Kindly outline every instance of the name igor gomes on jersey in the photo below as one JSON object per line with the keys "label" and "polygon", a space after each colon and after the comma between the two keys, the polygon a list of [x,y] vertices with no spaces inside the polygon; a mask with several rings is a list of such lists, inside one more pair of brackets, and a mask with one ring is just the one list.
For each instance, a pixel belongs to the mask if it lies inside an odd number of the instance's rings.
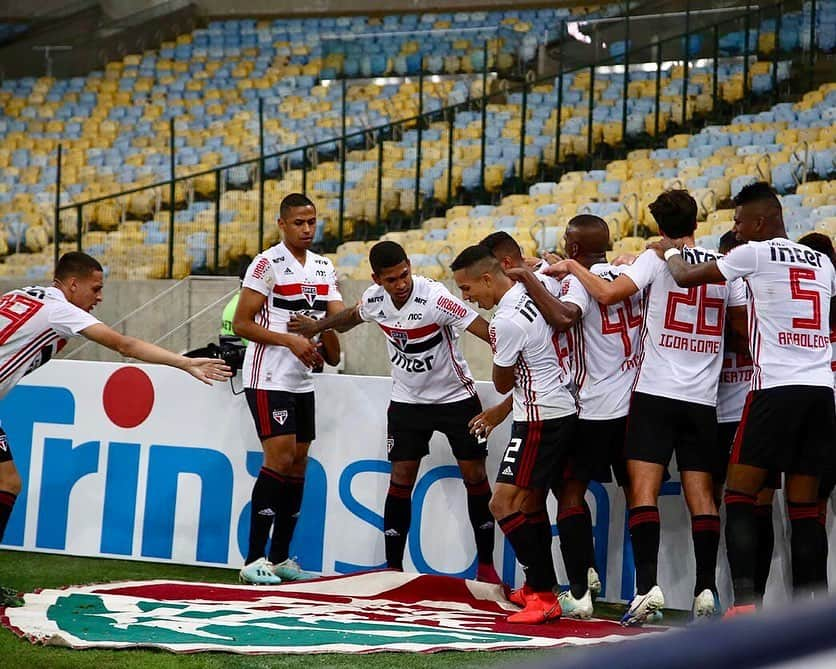
{"label": "name igor gomes on jersey", "polygon": [[[746,305],[745,288],[739,280],[688,288],[679,288],[665,263],[651,249],[641,254],[632,265],[624,267],[623,272],[640,290],[646,289],[645,306],[641,338],[642,353],[635,391],[700,404],[716,406],[717,386],[722,364],[726,307]],[[686,263],[695,264],[722,258],[721,254],[706,249],[684,247],[681,254]]]}
{"label": "name igor gomes on jersey", "polygon": [[70,303],[59,289],[54,287],[31,287],[8,292],[0,297],[0,398],[6,395],[25,374],[45,363],[65,345],[66,341],[88,327],[100,323],[94,316]]}
{"label": "name igor gomes on jersey", "polygon": [[359,315],[364,321],[377,323],[385,336],[389,358],[392,368],[392,401],[417,404],[449,403],[475,396],[476,392],[470,370],[458,346],[459,330],[466,329],[479,316],[476,312],[449,292],[443,284],[414,274],[412,293],[404,305],[398,310],[382,286],[372,285],[364,292],[359,305]]}
{"label": "name igor gomes on jersey", "polygon": [[[301,265],[282,242],[257,255],[249,267],[242,286],[256,291],[267,297],[261,310],[256,316],[256,323],[274,332],[285,333],[292,314],[301,313],[317,319],[325,317],[328,301],[342,301],[333,264],[326,257],[307,251],[304,265]],[[301,393],[313,391],[313,373],[288,348],[281,346],[267,346],[253,342],[247,348],[242,371],[245,387]]]}

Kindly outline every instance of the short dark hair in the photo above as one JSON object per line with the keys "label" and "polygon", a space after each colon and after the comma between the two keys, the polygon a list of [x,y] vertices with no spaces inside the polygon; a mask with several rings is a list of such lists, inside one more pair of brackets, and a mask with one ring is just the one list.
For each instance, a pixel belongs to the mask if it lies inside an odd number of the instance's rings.
{"label": "short dark hair", "polygon": [[381,241],[372,246],[369,253],[369,262],[374,273],[378,274],[383,270],[397,265],[409,259],[403,247],[399,244],[393,241]]}
{"label": "short dark hair", "polygon": [[736,233],[730,229],[719,238],[718,250],[725,255],[738,246],[742,245],[744,242],[738,238]]}
{"label": "short dark hair", "polygon": [[662,193],[648,207],[662,232],[670,238],[676,239],[692,235],[697,226],[697,204],[693,197],[684,189],[674,189]]}
{"label": "short dark hair", "polygon": [[484,266],[484,271],[494,272],[501,267],[490,249],[486,246],[482,244],[476,244],[465,248],[451,263],[450,268],[453,272],[464,269],[468,269],[476,265]]}
{"label": "short dark hair", "polygon": [[733,199],[734,206],[741,206],[755,202],[768,202],[774,204],[780,209],[780,201],[774,189],[767,183],[767,182],[761,181],[744,186]]}
{"label": "short dark hair", "polygon": [[832,240],[827,235],[817,232],[813,232],[805,235],[798,239],[798,243],[806,246],[825,255],[830,259],[832,263],[836,264],[836,252],[834,248]]}
{"label": "short dark hair", "polygon": [[82,252],[68,252],[60,258],[54,272],[54,278],[61,280],[71,277],[85,278],[94,272],[99,271],[103,271],[101,264],[93,257]]}
{"label": "short dark hair", "polygon": [[312,200],[302,193],[291,193],[282,200],[280,204],[280,216],[283,220],[289,215],[290,209],[300,207],[315,206]]}
{"label": "short dark hair", "polygon": [[522,251],[517,241],[508,233],[504,231],[498,231],[490,234],[480,241],[479,244],[485,246],[492,253],[522,258]]}

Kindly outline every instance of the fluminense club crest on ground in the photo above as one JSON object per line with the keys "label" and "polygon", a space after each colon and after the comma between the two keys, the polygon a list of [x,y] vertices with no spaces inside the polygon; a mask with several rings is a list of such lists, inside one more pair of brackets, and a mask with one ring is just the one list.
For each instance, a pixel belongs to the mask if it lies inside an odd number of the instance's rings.
{"label": "fluminense club crest on ground", "polygon": [[0,618],[4,625],[31,642],[79,649],[152,647],[177,652],[220,651],[248,654],[279,653],[291,654],[312,653],[431,652],[443,650],[492,650],[585,645],[616,641],[656,631],[661,628],[638,630],[602,620],[583,621],[565,620],[548,625],[522,626],[505,623],[508,612],[517,609],[505,600],[501,587],[448,577],[398,573],[385,571],[262,587],[167,581],[127,582],[49,590],[26,595],[24,607],[7,609]]}

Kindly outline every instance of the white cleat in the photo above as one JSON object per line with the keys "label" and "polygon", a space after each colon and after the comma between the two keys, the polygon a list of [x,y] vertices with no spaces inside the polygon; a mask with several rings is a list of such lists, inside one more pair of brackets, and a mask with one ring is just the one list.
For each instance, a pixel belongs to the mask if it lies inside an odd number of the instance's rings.
{"label": "white cleat", "polygon": [[298,563],[292,558],[287,558],[286,560],[278,564],[272,566],[273,573],[283,581],[303,581],[318,578],[318,574],[303,571]]}
{"label": "white cleat", "polygon": [[593,605],[590,590],[587,590],[580,599],[576,599],[569,589],[558,594],[558,598],[562,611],[563,618],[572,618],[585,620],[591,618],[593,611]]}
{"label": "white cleat", "polygon": [[281,583],[281,578],[273,573],[273,565],[265,558],[263,557],[243,567],[239,573],[239,580],[244,583],[256,585],[275,585]]}
{"label": "white cleat", "polygon": [[718,615],[719,610],[715,594],[709,589],[705,589],[695,597],[692,612],[692,618],[694,622],[711,618]]}
{"label": "white cleat", "polygon": [[590,594],[593,599],[601,593],[602,585],[598,573],[594,567],[590,567],[587,574],[588,588]]}
{"label": "white cleat", "polygon": [[648,621],[650,616],[664,607],[664,597],[662,592],[658,585],[651,588],[645,595],[636,595],[621,620],[622,626],[632,626],[641,625]]}

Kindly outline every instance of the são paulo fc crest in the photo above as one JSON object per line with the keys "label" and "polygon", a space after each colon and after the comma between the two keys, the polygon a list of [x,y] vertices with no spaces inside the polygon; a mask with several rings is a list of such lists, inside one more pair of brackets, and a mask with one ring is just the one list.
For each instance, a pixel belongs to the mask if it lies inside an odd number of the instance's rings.
{"label": "s\u00e3o paulo fc crest", "polygon": [[288,410],[274,410],[272,413],[273,418],[280,424],[278,425],[284,425],[287,419],[288,415]]}
{"label": "s\u00e3o paulo fc crest", "polygon": [[317,289],[315,285],[307,285],[303,284],[301,287],[302,293],[303,296],[310,306],[313,307],[317,297]]}
{"label": "s\u00e3o paulo fc crest", "polygon": [[393,329],[390,334],[392,340],[396,346],[404,351],[408,342],[408,334],[405,330],[401,330]]}

